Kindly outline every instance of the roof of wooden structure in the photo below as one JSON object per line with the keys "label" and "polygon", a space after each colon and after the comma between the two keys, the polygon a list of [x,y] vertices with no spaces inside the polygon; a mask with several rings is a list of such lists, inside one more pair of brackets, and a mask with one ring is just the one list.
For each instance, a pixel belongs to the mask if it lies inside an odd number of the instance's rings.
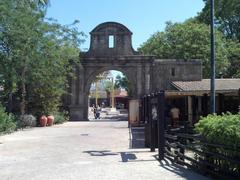
{"label": "roof of wooden structure", "polygon": [[[165,92],[166,96],[202,96],[205,94],[209,95],[210,93],[210,79],[203,79],[200,81],[175,81],[171,82],[172,86],[177,90],[169,90]],[[239,95],[240,87],[240,79],[216,79],[215,82],[215,87],[216,93],[220,94],[229,95]]]}

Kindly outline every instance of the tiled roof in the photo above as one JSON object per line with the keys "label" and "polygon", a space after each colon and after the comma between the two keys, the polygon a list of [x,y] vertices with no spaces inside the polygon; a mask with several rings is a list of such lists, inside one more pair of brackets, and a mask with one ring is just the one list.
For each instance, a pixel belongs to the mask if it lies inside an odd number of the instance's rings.
{"label": "tiled roof", "polygon": [[[203,79],[200,81],[173,81],[172,84],[177,90],[182,91],[210,91],[210,79]],[[240,79],[216,79],[215,82],[215,90],[218,91],[226,90],[227,91],[234,90],[238,90],[240,87]]]}

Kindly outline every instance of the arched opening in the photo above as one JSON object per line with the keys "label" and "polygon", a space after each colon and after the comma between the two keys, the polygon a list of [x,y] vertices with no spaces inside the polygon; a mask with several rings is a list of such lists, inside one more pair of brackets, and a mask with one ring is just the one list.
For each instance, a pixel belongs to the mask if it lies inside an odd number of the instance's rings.
{"label": "arched opening", "polygon": [[127,120],[128,114],[128,102],[132,95],[132,87],[131,83],[126,74],[120,71],[114,70],[106,70],[99,72],[95,72],[93,76],[89,79],[90,83],[88,91],[88,118],[91,122],[91,120],[112,120],[116,119],[121,120]]}

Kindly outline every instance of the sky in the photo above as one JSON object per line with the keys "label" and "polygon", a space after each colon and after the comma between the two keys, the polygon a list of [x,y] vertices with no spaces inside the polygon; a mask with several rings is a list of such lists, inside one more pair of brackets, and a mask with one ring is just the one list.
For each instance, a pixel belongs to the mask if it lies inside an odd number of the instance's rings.
{"label": "sky", "polygon": [[47,16],[55,19],[62,24],[71,24],[75,19],[80,21],[79,27],[78,25],[79,30],[84,32],[87,36],[85,43],[80,46],[81,50],[86,51],[89,47],[89,40],[90,42],[89,32],[93,30],[95,27],[101,23],[111,21],[119,22],[127,27],[133,32],[132,41],[133,47],[135,50],[143,43],[153,34],[158,31],[163,31],[165,27],[165,23],[168,21],[177,22],[182,22],[188,18],[196,16],[198,12],[202,11],[204,4],[202,0],[50,0],[50,5],[48,8]]}

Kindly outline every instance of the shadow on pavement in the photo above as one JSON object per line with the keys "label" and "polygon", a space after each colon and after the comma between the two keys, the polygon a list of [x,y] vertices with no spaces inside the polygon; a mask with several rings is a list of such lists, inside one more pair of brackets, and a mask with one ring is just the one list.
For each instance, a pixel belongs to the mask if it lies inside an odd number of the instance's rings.
{"label": "shadow on pavement", "polygon": [[119,114],[121,115],[109,116],[100,117],[100,119],[93,119],[95,118],[90,119],[90,122],[113,122],[124,121],[128,121],[128,116],[125,114]]}
{"label": "shadow on pavement", "polygon": [[137,153],[146,153],[142,151],[138,151],[140,152],[120,152],[121,158],[123,163],[130,162],[141,162],[152,161],[156,161],[156,159],[152,158],[154,159],[138,159],[136,155],[134,154]]}
{"label": "shadow on pavement", "polygon": [[122,158],[122,162],[128,162],[130,160],[136,160],[137,158],[135,154],[134,153],[120,152],[121,158]]}
{"label": "shadow on pavement", "polygon": [[108,156],[113,155],[117,155],[120,153],[111,153],[111,151],[107,150],[95,151],[97,150],[92,150],[90,151],[85,151],[82,153],[87,153],[91,155],[92,156]]}
{"label": "shadow on pavement", "polygon": [[[209,178],[202,176],[201,176],[198,174],[180,165],[174,163],[167,159],[166,159],[159,161],[160,165],[159,166],[178,175],[184,178],[184,179],[188,179],[201,180],[209,179]],[[155,158],[157,158],[156,156]]]}
{"label": "shadow on pavement", "polygon": [[136,155],[136,153],[146,153],[146,151],[138,151],[122,152],[112,152],[109,150],[91,150],[87,151],[83,151],[83,153],[87,153],[92,156],[113,156],[120,155],[121,157],[121,162],[125,163],[128,162],[137,162],[152,161],[156,161],[156,159],[152,158],[154,159],[138,159]]}

